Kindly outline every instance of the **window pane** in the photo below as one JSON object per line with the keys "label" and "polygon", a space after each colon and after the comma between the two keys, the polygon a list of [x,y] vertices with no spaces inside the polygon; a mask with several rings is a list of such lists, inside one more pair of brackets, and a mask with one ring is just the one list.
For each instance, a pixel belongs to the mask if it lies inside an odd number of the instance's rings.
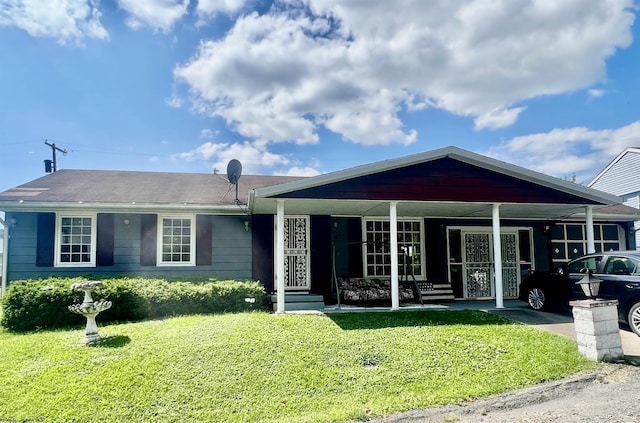
{"label": "window pane", "polygon": [[583,227],[582,225],[578,225],[572,224],[570,225],[566,225],[567,235],[567,239],[570,240],[584,240],[583,231],[582,232]]}
{"label": "window pane", "polygon": [[565,244],[563,243],[559,243],[556,242],[552,243],[552,256],[553,260],[564,260],[567,258],[565,248]]}
{"label": "window pane", "polygon": [[615,242],[617,243],[604,243],[604,250],[607,251],[615,251],[619,250],[620,246],[619,243]]}
{"label": "window pane", "polygon": [[90,217],[60,217],[60,244],[59,246],[60,250],[59,263],[89,263],[92,261],[91,257],[92,233],[92,223],[93,219]]}
{"label": "window pane", "polygon": [[577,258],[585,254],[584,249],[584,245],[581,241],[580,243],[569,243],[567,244],[568,254],[568,258],[571,259]]}
{"label": "window pane", "polygon": [[453,263],[461,263],[462,261],[461,236],[461,232],[458,228],[453,230],[449,230],[449,249],[450,261]]}
{"label": "window pane", "polygon": [[191,219],[173,218],[162,218],[163,225],[162,230],[163,235],[162,240],[162,261],[170,263],[189,263],[191,260],[190,248],[192,239],[191,234]]}
{"label": "window pane", "polygon": [[603,234],[603,239],[606,240],[618,240],[618,229],[617,225],[604,225],[602,226]]}
{"label": "window pane", "polygon": [[[368,241],[365,245],[366,253],[366,271],[368,276],[390,276],[391,268],[390,221],[371,221],[369,220],[365,222],[365,227],[367,231],[364,238]],[[422,275],[422,261],[420,257],[421,251],[421,225],[419,221],[399,221],[397,225],[398,260],[398,264],[400,275],[411,273]]]}
{"label": "window pane", "polygon": [[530,233],[528,230],[521,230],[518,232],[519,240],[519,245],[520,261],[529,263],[531,262]]}

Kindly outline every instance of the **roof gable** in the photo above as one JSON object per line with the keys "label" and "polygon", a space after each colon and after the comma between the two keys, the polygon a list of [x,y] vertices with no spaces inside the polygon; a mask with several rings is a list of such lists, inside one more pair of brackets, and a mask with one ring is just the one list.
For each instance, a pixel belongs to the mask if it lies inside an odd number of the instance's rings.
{"label": "roof gable", "polygon": [[626,194],[630,194],[640,191],[640,152],[640,148],[628,147],[622,152],[593,179],[587,186],[621,196]]}
{"label": "roof gable", "polygon": [[582,186],[454,147],[448,147],[439,150],[359,167],[290,183],[256,190],[255,197],[260,198],[300,198],[429,201],[504,202],[529,203],[614,204],[621,202],[617,197]]}
{"label": "roof gable", "polygon": [[358,177],[343,181],[277,195],[276,198],[304,198],[418,201],[457,201],[480,202],[543,203],[591,204],[591,202],[581,197],[565,193],[521,179],[505,175],[448,157],[406,167]]}

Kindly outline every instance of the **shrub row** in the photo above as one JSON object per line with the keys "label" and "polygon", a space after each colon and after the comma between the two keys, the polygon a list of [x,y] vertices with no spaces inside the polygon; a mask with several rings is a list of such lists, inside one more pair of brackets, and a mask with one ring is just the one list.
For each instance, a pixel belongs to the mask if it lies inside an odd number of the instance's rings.
{"label": "shrub row", "polygon": [[[211,280],[202,282],[169,281],[165,279],[127,278],[101,279],[104,284],[93,292],[93,300],[112,300],[112,308],[99,313],[98,322],[130,321],[179,315],[236,312],[266,308],[267,297],[263,287],[258,282],[234,281],[215,281]],[[82,324],[86,321],[83,316],[70,313],[67,306],[82,302],[84,293],[70,290],[71,284],[87,280],[87,278],[50,278],[46,279],[14,281],[10,284],[1,302],[3,312],[0,324],[11,331],[27,331],[49,328],[65,327]],[[253,298],[256,302],[247,302],[246,298]]]}

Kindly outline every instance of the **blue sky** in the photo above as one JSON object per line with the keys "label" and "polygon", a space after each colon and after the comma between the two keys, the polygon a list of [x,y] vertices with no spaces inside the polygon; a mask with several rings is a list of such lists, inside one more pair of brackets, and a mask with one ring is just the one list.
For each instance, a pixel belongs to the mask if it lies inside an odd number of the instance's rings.
{"label": "blue sky", "polygon": [[513,0],[441,1],[405,0],[352,0],[0,0],[0,192],[44,175],[43,160],[51,157],[51,149],[43,143],[46,139],[69,152],[58,156],[58,168],[143,170],[181,172],[225,172],[227,162],[235,157],[243,163],[244,173],[311,175],[453,145],[550,174],[586,183],[627,146],[640,146],[640,55],[639,2],[631,0]]}

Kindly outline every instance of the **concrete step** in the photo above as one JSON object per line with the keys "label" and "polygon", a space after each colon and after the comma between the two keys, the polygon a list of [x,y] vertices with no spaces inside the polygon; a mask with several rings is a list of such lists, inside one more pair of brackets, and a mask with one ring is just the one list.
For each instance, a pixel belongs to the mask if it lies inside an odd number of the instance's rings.
{"label": "concrete step", "polygon": [[452,293],[449,295],[437,295],[423,296],[422,299],[424,301],[454,301],[455,299]]}
{"label": "concrete step", "polygon": [[453,301],[455,298],[450,284],[432,284],[428,285],[424,285],[422,286],[430,288],[425,290],[424,289],[420,291],[422,297],[422,301]]}
{"label": "concrete step", "polygon": [[[307,311],[311,310],[316,311],[323,311],[325,307],[324,302],[296,302],[294,303],[285,303],[285,311]],[[274,303],[274,312],[276,309],[277,305]]]}
{"label": "concrete step", "polygon": [[[324,299],[322,295],[307,293],[285,293],[285,311],[290,311],[313,310],[321,311],[325,308]],[[277,295],[274,294],[270,296],[274,312],[277,308]]]}
{"label": "concrete step", "polygon": [[[321,295],[308,293],[295,293],[297,294],[289,293],[285,293],[285,303],[306,302],[323,302],[325,298]],[[277,302],[277,294],[271,294],[270,298],[272,302]]]}

